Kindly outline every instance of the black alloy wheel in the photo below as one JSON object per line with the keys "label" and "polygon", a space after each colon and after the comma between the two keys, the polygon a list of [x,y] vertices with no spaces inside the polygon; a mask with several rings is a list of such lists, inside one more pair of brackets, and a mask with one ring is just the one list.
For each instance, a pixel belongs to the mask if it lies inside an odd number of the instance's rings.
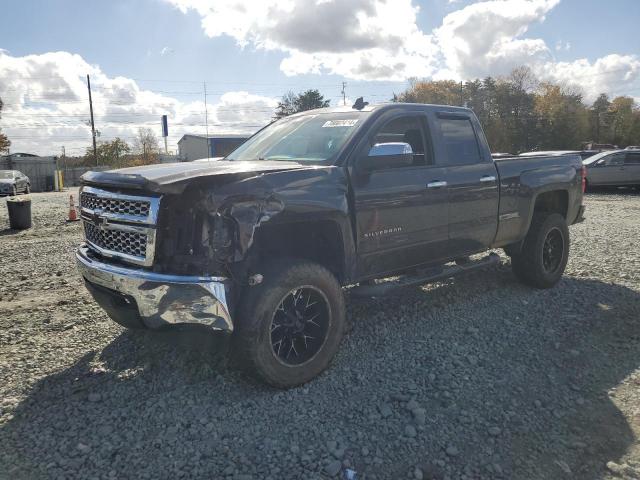
{"label": "black alloy wheel", "polygon": [[288,388],[308,382],[326,369],[337,352],[347,326],[344,298],[341,286],[335,275],[323,266],[303,259],[281,258],[276,257],[259,268],[264,280],[260,284],[246,288],[239,301],[240,306],[234,324],[235,355],[248,371],[274,387]]}
{"label": "black alloy wheel", "polygon": [[535,214],[521,248],[507,249],[515,276],[523,283],[538,288],[549,288],[555,285],[561,278],[567,264],[570,246],[570,238],[566,220],[563,215],[556,213],[539,212]]}
{"label": "black alloy wheel", "polygon": [[543,266],[546,273],[553,274],[558,270],[562,263],[564,252],[564,246],[565,242],[562,233],[559,228],[553,228],[548,232],[543,245]]}
{"label": "black alloy wheel", "polygon": [[273,354],[282,362],[287,365],[300,365],[309,361],[319,352],[326,340],[331,322],[330,308],[326,296],[317,288],[310,286],[303,286],[289,291],[280,302],[273,316],[270,331],[271,343]]}

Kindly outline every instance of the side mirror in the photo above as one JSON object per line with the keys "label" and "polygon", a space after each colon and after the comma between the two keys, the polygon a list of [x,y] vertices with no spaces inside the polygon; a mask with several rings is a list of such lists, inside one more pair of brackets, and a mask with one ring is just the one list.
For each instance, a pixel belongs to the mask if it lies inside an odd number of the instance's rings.
{"label": "side mirror", "polygon": [[408,143],[400,142],[391,142],[387,143],[380,143],[373,145],[368,154],[368,156],[359,160],[358,165],[362,170],[374,170],[390,168],[405,167],[413,164],[413,152],[412,148]]}

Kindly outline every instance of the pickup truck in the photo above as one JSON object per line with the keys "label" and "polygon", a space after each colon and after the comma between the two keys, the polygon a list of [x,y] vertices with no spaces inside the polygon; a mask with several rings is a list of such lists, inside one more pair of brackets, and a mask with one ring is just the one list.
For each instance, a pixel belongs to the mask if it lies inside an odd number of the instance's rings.
{"label": "pickup truck", "polygon": [[128,328],[158,328],[184,324],[228,334],[232,351],[254,373],[273,386],[286,388],[307,382],[325,369],[335,354],[347,327],[344,290],[349,289],[352,295],[379,296],[404,285],[425,283],[499,262],[497,253],[476,257],[490,249],[503,248],[510,257],[515,278],[536,288],[550,288],[561,279],[569,254],[569,225],[582,220],[585,172],[579,155],[504,158],[494,161],[479,122],[471,110],[457,107],[398,103],[370,106],[359,103],[352,107],[320,109],[293,115],[266,126],[224,159],[206,162],[155,165],[84,174],[80,200],[85,240],[76,253],[77,265],[89,291],[113,319]]}

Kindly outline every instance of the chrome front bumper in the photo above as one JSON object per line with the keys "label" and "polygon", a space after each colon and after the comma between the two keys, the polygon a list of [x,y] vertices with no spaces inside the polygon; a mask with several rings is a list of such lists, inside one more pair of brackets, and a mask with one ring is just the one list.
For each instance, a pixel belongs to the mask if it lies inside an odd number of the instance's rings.
{"label": "chrome front bumper", "polygon": [[[160,328],[166,326],[180,324],[196,324],[208,326],[213,330],[230,333],[234,330],[226,299],[229,280],[223,277],[180,276],[154,273],[149,271],[135,268],[127,268],[103,262],[94,257],[86,245],[81,245],[76,253],[77,266],[82,276],[93,288],[88,289],[98,301],[98,297],[94,292],[95,285],[121,299],[131,308],[136,309],[142,323],[146,328]],[[114,314],[107,310],[113,319]]]}

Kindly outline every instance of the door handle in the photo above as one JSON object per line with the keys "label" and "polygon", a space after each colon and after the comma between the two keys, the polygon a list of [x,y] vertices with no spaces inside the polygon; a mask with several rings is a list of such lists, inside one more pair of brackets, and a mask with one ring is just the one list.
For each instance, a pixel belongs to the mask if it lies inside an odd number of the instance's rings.
{"label": "door handle", "polygon": [[448,186],[446,181],[434,181],[427,184],[427,188],[439,188]]}
{"label": "door handle", "polygon": [[480,178],[480,182],[484,183],[495,182],[496,180],[496,176],[486,175]]}

